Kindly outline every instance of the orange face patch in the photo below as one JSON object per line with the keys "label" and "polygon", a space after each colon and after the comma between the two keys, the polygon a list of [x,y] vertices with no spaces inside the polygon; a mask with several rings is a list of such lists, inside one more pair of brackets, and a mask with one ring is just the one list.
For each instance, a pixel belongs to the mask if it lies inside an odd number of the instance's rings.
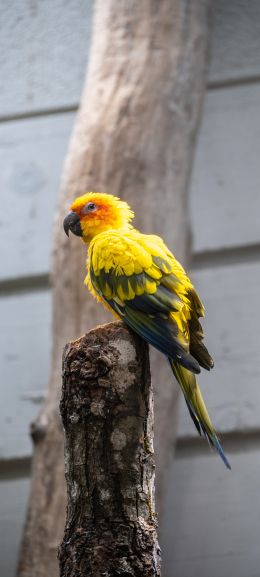
{"label": "orange face patch", "polygon": [[[97,234],[109,229],[117,229],[128,223],[134,216],[127,203],[112,195],[103,193],[89,192],[76,199],[71,206],[71,210],[77,213],[80,219],[81,226],[83,233],[83,240],[87,241]],[[93,203],[97,207],[93,211],[87,212],[86,207],[89,203]]]}

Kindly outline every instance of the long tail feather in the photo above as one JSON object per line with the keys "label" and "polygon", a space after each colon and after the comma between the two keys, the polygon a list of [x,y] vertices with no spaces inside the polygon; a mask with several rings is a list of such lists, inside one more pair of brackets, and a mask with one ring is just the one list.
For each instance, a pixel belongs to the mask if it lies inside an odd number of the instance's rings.
{"label": "long tail feather", "polygon": [[196,379],[196,376],[178,363],[169,358],[169,361],[173,372],[182,390],[192,419],[196,428],[200,434],[203,433],[211,446],[215,447],[221,458],[228,469],[232,469],[224,452],[219,439],[209,417],[203,398]]}

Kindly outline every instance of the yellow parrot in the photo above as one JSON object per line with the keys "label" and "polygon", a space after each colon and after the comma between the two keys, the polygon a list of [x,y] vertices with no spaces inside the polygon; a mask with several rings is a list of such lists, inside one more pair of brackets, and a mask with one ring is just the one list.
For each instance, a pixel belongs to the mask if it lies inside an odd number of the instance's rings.
{"label": "yellow parrot", "polygon": [[71,232],[80,237],[88,246],[87,275],[85,282],[93,295],[146,341],[168,357],[172,370],[181,388],[192,419],[199,433],[203,432],[209,443],[216,448],[226,466],[230,466],[210,419],[197,382],[195,374],[200,372],[200,367],[210,370],[215,364],[203,342],[203,331],[198,317],[204,317],[204,308],[191,282],[180,263],[178,262],[159,236],[142,234],[131,225],[134,215],[127,203],[112,195],[98,192],[88,192],[75,200],[68,215],[64,218],[64,229],[67,235]]}

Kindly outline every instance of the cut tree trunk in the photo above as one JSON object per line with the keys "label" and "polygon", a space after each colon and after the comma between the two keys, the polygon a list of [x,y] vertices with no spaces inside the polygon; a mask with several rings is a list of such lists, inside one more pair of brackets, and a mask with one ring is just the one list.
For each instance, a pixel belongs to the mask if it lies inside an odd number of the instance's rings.
{"label": "cut tree trunk", "polygon": [[[55,229],[52,280],[53,284],[53,347],[52,366],[47,399],[33,428],[35,446],[32,470],[32,487],[18,570],[19,577],[56,577],[58,573],[57,548],[62,536],[65,516],[65,494],[62,429],[58,412],[61,382],[61,354],[65,344],[109,317],[88,294],[83,282],[85,271],[85,249],[76,237],[67,239],[62,229],[62,221],[74,197],[89,190],[106,191],[125,198],[136,212],[135,225],[144,232],[157,233],[163,237],[178,258],[187,263],[190,236],[189,231],[188,190],[196,134],[204,94],[207,53],[209,0],[122,0],[96,0],[92,46],[87,78],[63,173]],[[155,446],[159,447],[157,454],[157,490],[159,510],[161,510],[163,477],[166,465],[174,445],[177,416],[177,389],[164,358],[155,353],[152,364],[152,373],[155,385]]]}
{"label": "cut tree trunk", "polygon": [[160,552],[156,532],[156,520],[154,498],[153,404],[149,362],[148,346],[120,321],[99,327],[65,347],[63,367],[63,389],[60,407],[65,433],[65,458],[68,501],[65,533],[59,552],[61,577],[117,577],[160,577]]}

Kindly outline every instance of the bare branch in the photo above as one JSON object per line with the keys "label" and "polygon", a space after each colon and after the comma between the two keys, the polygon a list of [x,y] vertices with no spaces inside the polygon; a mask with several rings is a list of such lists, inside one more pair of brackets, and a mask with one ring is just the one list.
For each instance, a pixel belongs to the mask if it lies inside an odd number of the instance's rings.
{"label": "bare branch", "polygon": [[67,518],[64,540],[60,548],[60,563],[61,577],[113,577],[120,576],[160,577],[160,553],[156,532],[156,516],[154,510],[153,402],[147,345],[126,328],[121,322],[115,322],[98,328],[66,346],[64,354],[63,373],[63,392],[60,406],[65,432],[65,456],[68,497]]}

